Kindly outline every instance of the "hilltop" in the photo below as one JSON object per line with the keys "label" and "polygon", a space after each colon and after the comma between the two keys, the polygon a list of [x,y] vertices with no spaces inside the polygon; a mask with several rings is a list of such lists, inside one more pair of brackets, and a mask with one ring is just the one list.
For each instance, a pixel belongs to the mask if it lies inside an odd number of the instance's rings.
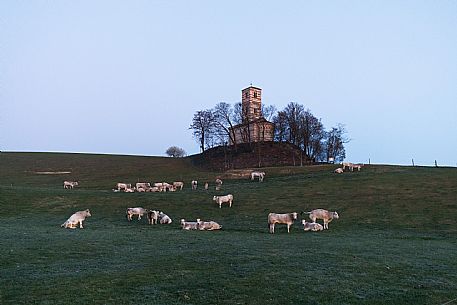
{"label": "hilltop", "polygon": [[311,162],[298,146],[285,142],[276,142],[270,141],[268,142],[259,142],[250,144],[246,143],[229,146],[220,146],[208,149],[202,153],[195,155],[189,157],[194,165],[210,170],[221,171],[232,169],[255,168],[262,167],[285,166],[294,166],[311,164]]}

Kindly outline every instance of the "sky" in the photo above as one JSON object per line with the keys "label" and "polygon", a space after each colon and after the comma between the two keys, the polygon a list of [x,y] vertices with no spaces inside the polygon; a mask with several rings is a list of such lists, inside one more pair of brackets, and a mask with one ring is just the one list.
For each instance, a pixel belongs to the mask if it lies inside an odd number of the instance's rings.
{"label": "sky", "polygon": [[199,153],[199,146],[189,127],[195,111],[211,108],[221,101],[233,104],[241,101],[241,90],[251,84],[262,89],[262,102],[282,110],[290,101],[301,104],[319,118],[327,129],[342,123],[347,130],[346,161],[378,164],[404,164],[433,165],[435,160],[441,165],[457,166],[457,1],[199,1],[138,1],[24,1],[2,0],[0,4],[0,150],[5,151],[54,151],[164,156],[167,148],[173,145],[181,147],[189,154]]}

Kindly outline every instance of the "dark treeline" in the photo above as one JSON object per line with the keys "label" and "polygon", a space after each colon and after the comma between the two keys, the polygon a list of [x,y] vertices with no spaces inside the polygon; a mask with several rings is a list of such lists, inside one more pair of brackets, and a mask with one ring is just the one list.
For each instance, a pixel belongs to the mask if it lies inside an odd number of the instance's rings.
{"label": "dark treeline", "polygon": [[[287,142],[297,146],[306,154],[310,160],[317,161],[330,161],[333,159],[336,163],[345,159],[345,151],[344,144],[348,142],[344,125],[340,124],[327,130],[325,128],[321,120],[315,117],[308,108],[305,110],[304,106],[294,102],[290,102],[283,110],[277,111],[276,106],[266,106],[262,105],[262,116],[268,120],[274,123],[274,142]],[[213,109],[202,110],[195,113],[190,127],[193,131],[193,135],[200,146],[201,151],[217,146],[225,145],[232,142],[235,147],[237,144],[233,131],[233,127],[244,122],[243,118],[246,118],[240,102],[233,105],[223,102],[219,102]]]}

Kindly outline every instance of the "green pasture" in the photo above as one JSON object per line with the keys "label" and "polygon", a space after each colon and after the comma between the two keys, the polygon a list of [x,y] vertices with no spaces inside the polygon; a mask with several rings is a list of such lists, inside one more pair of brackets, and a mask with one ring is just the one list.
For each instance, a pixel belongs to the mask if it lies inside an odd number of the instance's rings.
{"label": "green pasture", "polygon": [[[189,160],[152,157],[44,153],[0,153],[0,304],[337,304],[444,304],[457,298],[457,168],[407,167],[373,165],[364,167],[361,172],[333,174],[334,165],[270,168],[263,169],[267,174],[264,183],[253,182],[248,179],[228,179],[224,173],[209,172],[193,167]],[[288,234],[285,226],[277,226],[275,234],[268,234],[267,216],[270,211],[279,213],[308,211],[316,207],[339,211],[340,219],[334,220],[324,232],[304,232],[298,220]],[[118,181],[134,183],[138,181],[160,182],[185,181],[184,191],[172,193],[115,193],[111,190]],[[148,225],[146,220],[127,222],[124,209],[136,206],[162,210],[174,220],[171,225]],[[182,231],[179,225],[180,218],[214,220],[223,226],[221,231]],[[64,229],[59,226],[73,213],[88,208],[93,212],[82,229]],[[225,205],[220,209],[212,200],[213,195],[229,193],[235,195],[232,209]],[[63,190],[62,180],[79,180],[81,185],[73,190]],[[214,180],[218,176],[224,180],[221,192],[214,191]],[[199,181],[199,190],[191,191],[189,182],[194,179]],[[202,190],[204,181],[210,181],[210,191]]]}

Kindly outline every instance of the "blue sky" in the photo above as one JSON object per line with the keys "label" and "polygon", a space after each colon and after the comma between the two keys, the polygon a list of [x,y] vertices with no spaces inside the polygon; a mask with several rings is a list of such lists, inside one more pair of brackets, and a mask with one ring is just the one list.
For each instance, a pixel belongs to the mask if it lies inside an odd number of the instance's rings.
{"label": "blue sky", "polygon": [[16,1],[2,0],[0,6],[0,147],[3,151],[54,151],[162,155],[169,146],[178,145],[191,154],[199,151],[188,127],[195,111],[211,108],[220,101],[232,103],[240,101],[242,89],[252,84],[263,89],[263,102],[281,109],[291,101],[303,104],[329,128],[339,123],[345,124],[350,140],[346,147],[348,161],[397,164],[410,164],[413,157],[417,164],[432,165],[435,159],[442,165],[457,166],[457,1],[441,1]]}

